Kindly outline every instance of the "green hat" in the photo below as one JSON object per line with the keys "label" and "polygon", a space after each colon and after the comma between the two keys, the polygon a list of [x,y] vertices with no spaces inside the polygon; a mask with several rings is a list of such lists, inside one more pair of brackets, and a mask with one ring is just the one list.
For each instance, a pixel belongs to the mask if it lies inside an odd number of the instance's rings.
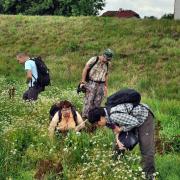
{"label": "green hat", "polygon": [[112,50],[108,48],[108,49],[105,50],[103,54],[103,55],[107,60],[111,60],[113,56],[113,54]]}

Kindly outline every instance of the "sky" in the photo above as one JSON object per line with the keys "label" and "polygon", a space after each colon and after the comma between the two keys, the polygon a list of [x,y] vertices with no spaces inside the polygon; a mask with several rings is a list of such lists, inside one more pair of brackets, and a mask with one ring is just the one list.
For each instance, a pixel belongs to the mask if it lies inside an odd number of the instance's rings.
{"label": "sky", "polygon": [[142,19],[145,16],[154,16],[158,18],[160,18],[162,15],[170,13],[174,13],[174,1],[176,0],[105,0],[106,4],[103,11],[100,12],[100,16],[103,12],[110,10],[116,11],[120,8],[127,10],[132,10],[139,14]]}

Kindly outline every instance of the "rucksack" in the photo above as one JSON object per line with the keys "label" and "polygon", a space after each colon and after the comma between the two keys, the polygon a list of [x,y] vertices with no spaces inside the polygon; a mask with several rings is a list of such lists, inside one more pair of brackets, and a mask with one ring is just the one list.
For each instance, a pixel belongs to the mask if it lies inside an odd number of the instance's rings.
{"label": "rucksack", "polygon": [[133,89],[122,89],[108,97],[106,102],[105,105],[109,108],[113,107],[119,104],[128,103],[132,103],[134,108],[136,106],[139,104],[140,104],[141,98],[141,97],[140,93]]}
{"label": "rucksack", "polygon": [[121,132],[118,137],[118,138],[120,141],[124,146],[127,150],[133,150],[133,149],[136,145],[137,143],[138,145],[138,138],[137,134],[136,134],[134,129],[131,130],[127,132]]}
{"label": "rucksack", "polygon": [[49,70],[44,62],[41,58],[40,56],[38,57],[32,58],[31,61],[32,59],[35,63],[37,68],[38,76],[37,80],[34,76],[33,76],[35,79],[35,86],[44,87],[50,85],[50,77]]}
{"label": "rucksack", "polygon": [[[50,122],[56,113],[57,112],[58,112],[59,122],[58,123],[61,121],[62,117],[61,108],[60,110],[59,105],[60,104],[56,103],[52,105],[49,112],[50,118]],[[72,106],[71,109],[73,117],[74,120],[76,125],[78,125],[77,119],[77,115],[76,110],[74,106]]]}
{"label": "rucksack", "polygon": [[[95,63],[96,65],[99,59],[99,55],[98,57],[97,55],[96,60],[93,64],[92,63],[89,69],[88,68],[85,80],[87,83],[90,79],[89,74],[91,70],[95,65]],[[108,62],[106,63],[107,67],[107,71],[108,70],[108,66],[109,66]]]}

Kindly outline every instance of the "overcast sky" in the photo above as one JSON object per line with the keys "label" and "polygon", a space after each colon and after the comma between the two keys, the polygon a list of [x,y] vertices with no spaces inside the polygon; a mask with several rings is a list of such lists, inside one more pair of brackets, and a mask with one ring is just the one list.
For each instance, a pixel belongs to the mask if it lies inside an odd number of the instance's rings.
{"label": "overcast sky", "polygon": [[132,10],[138,13],[141,17],[142,18],[145,16],[154,16],[159,18],[166,13],[174,13],[174,1],[176,0],[106,0],[106,4],[103,11],[100,12],[100,16],[103,12],[110,10],[118,10],[119,8]]}

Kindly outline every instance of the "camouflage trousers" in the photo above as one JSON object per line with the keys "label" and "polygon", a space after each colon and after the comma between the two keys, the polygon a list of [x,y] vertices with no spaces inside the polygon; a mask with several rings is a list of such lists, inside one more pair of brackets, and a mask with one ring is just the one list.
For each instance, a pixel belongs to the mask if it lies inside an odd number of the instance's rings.
{"label": "camouflage trousers", "polygon": [[88,114],[89,110],[95,107],[100,107],[102,101],[104,96],[104,88],[105,84],[103,83],[98,83],[90,81],[85,85],[86,91],[84,101],[84,105],[82,115],[83,118],[87,118],[88,116]]}

